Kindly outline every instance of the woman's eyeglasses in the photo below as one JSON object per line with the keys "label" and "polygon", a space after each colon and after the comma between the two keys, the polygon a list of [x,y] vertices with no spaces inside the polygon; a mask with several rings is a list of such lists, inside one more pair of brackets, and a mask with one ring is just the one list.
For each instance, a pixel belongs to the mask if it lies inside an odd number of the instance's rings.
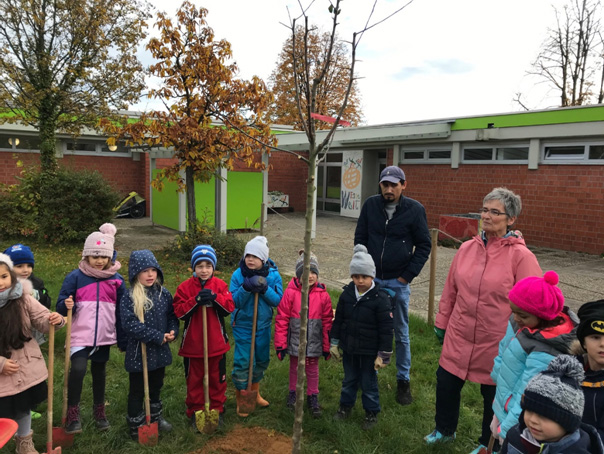
{"label": "woman's eyeglasses", "polygon": [[498,211],[500,210],[492,209],[488,209],[483,207],[478,210],[481,213],[488,213],[491,215],[496,217],[502,215],[506,215],[507,217],[507,213],[503,212]]}

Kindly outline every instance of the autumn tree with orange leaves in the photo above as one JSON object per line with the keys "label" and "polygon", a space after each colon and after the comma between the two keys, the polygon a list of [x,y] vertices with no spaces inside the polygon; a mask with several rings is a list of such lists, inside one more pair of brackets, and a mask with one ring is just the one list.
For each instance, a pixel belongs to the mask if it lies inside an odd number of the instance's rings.
{"label": "autumn tree with orange leaves", "polygon": [[[348,96],[342,118],[357,127],[362,121],[361,99],[355,78],[347,95],[351,74],[350,70],[351,64],[348,55],[349,51],[348,46],[336,36],[332,44],[330,33],[320,31],[316,28],[309,28],[307,34],[304,26],[297,26],[294,33],[286,40],[279,55],[276,67],[270,75],[269,84],[274,100],[270,110],[271,123],[293,125],[295,130],[303,130],[302,120],[299,115],[295,95],[295,79],[300,83],[305,79],[300,71],[309,71],[310,79],[318,78],[323,70],[326,59],[331,58],[327,71],[322,77],[322,82],[315,94],[316,98],[313,102],[306,97],[307,92],[298,87],[301,96],[300,101],[304,111],[309,104],[314,104],[314,113],[335,117],[338,113],[346,96]],[[315,119],[317,129],[329,129],[331,124]],[[292,68],[297,67],[298,75],[294,78]]]}
{"label": "autumn tree with orange leaves", "polygon": [[[159,13],[156,23],[160,36],[151,40],[147,47],[157,62],[150,67],[150,73],[162,81],[160,88],[151,90],[149,96],[161,100],[166,110],[144,113],[136,123],[123,122],[121,127],[106,123],[107,132],[113,136],[107,143],[124,137],[128,145],[145,149],[157,147],[173,149],[177,163],[160,171],[152,185],[161,189],[163,179],[178,182],[180,191],[186,189],[188,222],[188,230],[193,230],[197,223],[194,185],[196,181],[208,182],[219,168],[232,169],[234,160],[239,159],[251,166],[259,163],[256,157],[273,142],[266,116],[271,97],[263,81],[255,76],[249,81],[236,78],[238,67],[232,60],[231,44],[225,40],[215,41],[213,31],[206,22],[207,9],[198,8],[186,0],[176,14],[176,24],[164,13]],[[221,119],[225,125],[216,124],[216,119]],[[185,174],[184,182],[181,175],[182,170]]]}

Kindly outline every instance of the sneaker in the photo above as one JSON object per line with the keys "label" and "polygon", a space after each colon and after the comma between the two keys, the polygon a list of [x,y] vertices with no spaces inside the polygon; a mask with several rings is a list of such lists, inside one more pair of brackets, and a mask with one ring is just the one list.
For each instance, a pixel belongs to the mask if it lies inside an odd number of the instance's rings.
{"label": "sneaker", "polygon": [[397,382],[397,387],[396,402],[403,406],[410,405],[413,401],[413,399],[410,390],[410,385],[409,381],[399,380]]}
{"label": "sneaker", "polygon": [[377,423],[377,413],[369,411],[366,411],[366,413],[364,421],[362,425],[362,429],[366,431],[372,429]]}
{"label": "sneaker", "polygon": [[313,418],[320,418],[322,414],[322,411],[319,404],[318,398],[318,394],[307,395],[307,405],[310,411]]}
{"label": "sneaker", "polygon": [[488,453],[488,449],[487,446],[480,444],[477,448],[473,450],[470,454],[477,454]]}
{"label": "sneaker", "polygon": [[443,443],[454,441],[456,437],[455,433],[452,434],[454,435],[443,435],[442,433],[435,429],[432,433],[424,437],[424,441],[428,444]]}
{"label": "sneaker", "polygon": [[293,411],[295,409],[296,397],[296,391],[289,391],[288,396],[286,402],[287,408],[288,408]]}
{"label": "sneaker", "polygon": [[334,414],[333,419],[336,420],[343,420],[347,419],[350,415],[352,411],[352,408],[348,408],[340,406],[337,412]]}

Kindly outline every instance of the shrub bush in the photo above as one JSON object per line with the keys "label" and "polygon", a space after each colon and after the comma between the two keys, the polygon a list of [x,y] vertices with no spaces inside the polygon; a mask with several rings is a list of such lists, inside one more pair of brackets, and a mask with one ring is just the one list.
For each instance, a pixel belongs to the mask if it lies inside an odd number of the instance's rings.
{"label": "shrub bush", "polygon": [[232,234],[222,232],[210,226],[199,224],[193,232],[189,232],[181,233],[175,240],[172,245],[168,246],[163,252],[172,258],[179,261],[190,261],[192,251],[197,245],[204,244],[209,244],[216,250],[217,256],[217,270],[232,269],[238,265],[243,253],[246,244],[244,240]]}
{"label": "shrub bush", "polygon": [[119,195],[99,172],[85,170],[75,171],[67,169],[60,169],[54,174],[43,174],[36,168],[32,167],[23,169],[19,178],[20,184],[6,185],[0,188],[0,210],[3,214],[0,220],[0,231],[9,236],[25,236],[55,243],[64,242],[83,241],[90,232],[97,230],[100,225],[111,220],[114,214],[113,208],[119,200]]}

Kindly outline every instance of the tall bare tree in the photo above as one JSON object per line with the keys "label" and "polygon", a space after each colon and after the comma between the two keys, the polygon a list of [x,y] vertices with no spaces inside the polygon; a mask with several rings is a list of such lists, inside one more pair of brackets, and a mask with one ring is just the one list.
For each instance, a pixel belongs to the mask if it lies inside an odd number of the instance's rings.
{"label": "tall bare tree", "polygon": [[[302,120],[298,114],[298,108],[293,95],[296,91],[295,80],[303,83],[304,78],[301,72],[308,70],[311,77],[319,77],[323,69],[323,63],[327,57],[328,52],[331,51],[331,63],[328,70],[323,77],[323,81],[316,93],[315,108],[315,113],[332,117],[337,114],[348,91],[350,74],[350,63],[347,45],[337,37],[332,43],[330,33],[321,32],[316,28],[310,28],[307,33],[303,26],[297,26],[294,34],[287,39],[279,56],[276,67],[270,75],[269,83],[274,99],[270,113],[272,122],[280,124],[293,125],[296,130],[303,130]],[[362,119],[361,101],[356,81],[354,79],[348,97],[348,101],[342,117],[354,126],[359,125]],[[305,90],[300,90],[302,107],[304,110],[311,101],[305,97]],[[316,128],[321,129],[329,129],[332,125],[316,119]],[[295,66],[300,73],[295,76],[291,69]],[[303,64],[303,58],[307,58],[308,68]]]}
{"label": "tall bare tree", "polygon": [[[601,35],[601,5],[600,0],[571,0],[561,9],[554,8],[556,19],[556,26],[551,28],[532,69],[529,73],[545,79],[559,94],[561,107],[582,105],[589,104],[594,101],[601,103],[604,98],[602,88],[604,80],[604,71],[603,67],[604,51],[603,41]],[[518,95],[517,103],[521,99]]]}
{"label": "tall bare tree", "polygon": [[20,122],[34,126],[39,130],[41,169],[53,172],[56,165],[56,130],[77,134],[83,126],[94,127],[100,118],[108,116],[116,109],[126,109],[130,103],[137,102],[144,85],[142,67],[136,56],[137,45],[146,35],[146,20],[149,15],[149,6],[145,0],[65,0],[60,1],[2,0],[0,6],[0,109],[7,114],[0,117],[0,122]]}
{"label": "tall bare tree", "polygon": [[[350,43],[351,56],[347,79],[348,83],[340,104],[334,111],[335,121],[321,142],[317,140],[317,126],[311,114],[316,113],[318,96],[334,63],[334,50],[337,46],[337,36],[342,0],[327,0],[323,1],[331,17],[331,28],[324,58],[315,72],[309,49],[311,30],[307,13],[309,6],[316,2],[312,0],[308,6],[303,5],[303,1],[299,2],[301,12],[298,17],[291,18],[287,26],[291,33],[291,43],[295,43],[298,26],[302,27],[303,44],[299,58],[295,58],[290,69],[294,79],[294,90],[291,94],[295,100],[299,122],[308,139],[308,158],[298,155],[308,166],[304,245],[304,260],[300,317],[300,340],[298,354],[298,360],[295,415],[293,431],[293,444],[292,453],[297,454],[301,452],[305,374],[305,366],[307,339],[310,260],[312,249],[312,230],[315,207],[313,202],[316,189],[316,175],[317,165],[327,151],[348,104],[355,80],[356,53],[360,42],[365,33],[397,14],[414,1],[407,0],[404,4],[383,18],[376,20],[373,17],[378,0],[368,3],[369,13],[365,24],[360,31],[353,33]],[[298,50],[292,44],[291,53],[297,56]],[[276,151],[280,148],[271,146]]]}

